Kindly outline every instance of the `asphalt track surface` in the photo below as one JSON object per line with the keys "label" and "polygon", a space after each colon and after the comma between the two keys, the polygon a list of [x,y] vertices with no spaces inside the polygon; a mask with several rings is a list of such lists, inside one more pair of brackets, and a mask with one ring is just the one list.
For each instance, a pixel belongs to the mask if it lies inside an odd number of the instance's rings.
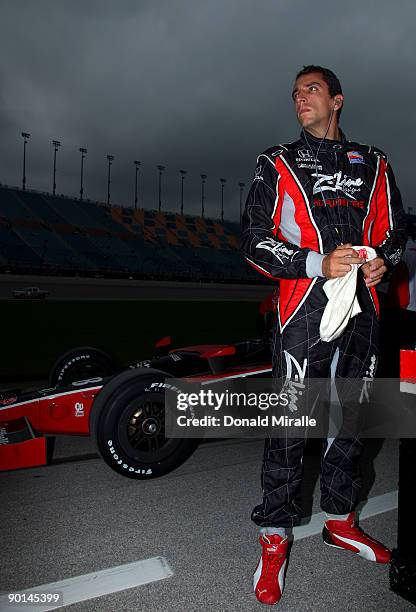
{"label": "asphalt track surface", "polygon": [[[113,581],[107,581],[107,594],[65,607],[75,611],[237,611],[265,610],[252,593],[251,582],[259,551],[256,527],[250,522],[250,512],[260,495],[259,475],[263,442],[259,440],[221,440],[202,444],[184,465],[165,477],[149,481],[134,481],[115,474],[97,455],[93,442],[88,438],[60,437],[57,441],[54,465],[2,474],[2,556],[1,589],[3,593],[66,580],[70,578],[138,562],[136,586],[111,593]],[[365,611],[410,611],[411,605],[390,592],[388,584],[388,567],[374,564],[347,552],[325,547],[319,534],[297,538],[292,549],[284,596],[277,609],[290,612]],[[367,508],[376,503],[378,513],[361,521],[362,528],[391,547],[396,545],[396,511],[379,500],[392,499],[397,488],[398,442],[371,440],[367,444],[363,463]],[[313,446],[306,455],[303,494],[306,514],[314,516],[320,512],[318,485],[319,454]],[[169,571],[162,577],[148,579],[154,557],[162,557]]]}
{"label": "asphalt track surface", "polygon": [[51,292],[47,300],[112,300],[116,299],[129,300],[155,300],[175,299],[182,300],[202,300],[206,301],[215,300],[236,300],[260,302],[267,296],[273,285],[246,285],[215,283],[181,282],[167,281],[146,281],[123,279],[96,279],[37,276],[25,276],[5,274],[0,274],[0,299],[13,299],[13,291],[32,286]]}

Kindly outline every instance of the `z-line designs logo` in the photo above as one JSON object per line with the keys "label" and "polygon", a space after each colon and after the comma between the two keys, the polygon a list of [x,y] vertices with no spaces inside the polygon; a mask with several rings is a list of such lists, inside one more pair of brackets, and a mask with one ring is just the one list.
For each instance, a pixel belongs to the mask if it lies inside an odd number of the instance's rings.
{"label": "z-line designs logo", "polygon": [[260,242],[256,244],[256,249],[264,249],[269,251],[283,264],[285,260],[289,259],[291,261],[294,255],[294,251],[286,246],[283,242],[277,242],[272,238],[268,238],[265,240]]}
{"label": "z-line designs logo", "polygon": [[299,397],[302,396],[305,388],[304,380],[306,376],[307,366],[307,359],[305,358],[301,367],[294,356],[290,354],[287,350],[283,350],[286,362],[286,381],[284,387],[289,399],[288,409],[293,412],[298,410],[298,405]]}
{"label": "z-line designs logo", "polygon": [[312,176],[318,178],[313,187],[313,193],[314,195],[322,191],[334,191],[332,192],[340,191],[349,196],[350,198],[355,200],[354,193],[359,192],[360,188],[363,184],[363,180],[359,178],[354,179],[346,175],[342,176],[342,172],[340,171],[332,175],[312,173]]}
{"label": "z-line designs logo", "polygon": [[374,380],[375,370],[376,372],[377,359],[376,355],[372,355],[369,368],[365,373],[365,375],[362,380],[363,380],[363,386],[361,392],[360,398],[359,399],[359,403],[363,403],[364,400],[369,402],[369,399],[371,391],[371,387]]}

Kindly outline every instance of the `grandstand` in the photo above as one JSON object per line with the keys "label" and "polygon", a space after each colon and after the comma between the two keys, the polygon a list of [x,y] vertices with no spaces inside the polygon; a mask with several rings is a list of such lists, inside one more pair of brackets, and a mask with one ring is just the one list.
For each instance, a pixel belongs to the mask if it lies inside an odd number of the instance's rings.
{"label": "grandstand", "polygon": [[100,203],[53,196],[49,194],[0,186],[0,271],[27,274],[80,276],[129,277],[143,279],[190,280],[236,282],[261,282],[261,278],[245,264],[239,250],[239,224],[173,213],[142,209],[135,210],[116,206],[106,206]]}

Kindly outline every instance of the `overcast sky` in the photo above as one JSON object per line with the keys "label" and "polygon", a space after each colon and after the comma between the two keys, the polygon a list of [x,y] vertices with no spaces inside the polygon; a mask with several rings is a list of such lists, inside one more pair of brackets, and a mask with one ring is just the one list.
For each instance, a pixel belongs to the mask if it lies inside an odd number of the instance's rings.
{"label": "overcast sky", "polygon": [[80,145],[89,149],[85,165],[84,197],[105,201],[107,192],[107,154],[113,154],[111,201],[131,206],[134,198],[134,159],[142,161],[139,184],[140,203],[149,209],[157,206],[158,164],[165,165],[162,199],[165,210],[180,210],[180,168],[188,171],[185,186],[185,212],[200,212],[201,173],[207,173],[206,216],[220,216],[219,178],[228,179],[225,188],[226,218],[238,217],[239,181],[250,182],[257,154],[269,146],[297,138],[299,132],[290,97],[294,75],[304,64],[315,63],[332,68],[340,78],[346,98],[341,125],[349,138],[378,145],[388,153],[407,207],[416,207],[414,172],[415,43],[416,0],[352,0],[345,2],[319,0],[121,0],[2,0],[0,27],[0,183],[21,185],[23,144],[20,131],[30,132],[27,165],[27,187],[51,192],[53,159],[52,138],[63,142],[58,154],[57,192],[75,196],[79,194]]}

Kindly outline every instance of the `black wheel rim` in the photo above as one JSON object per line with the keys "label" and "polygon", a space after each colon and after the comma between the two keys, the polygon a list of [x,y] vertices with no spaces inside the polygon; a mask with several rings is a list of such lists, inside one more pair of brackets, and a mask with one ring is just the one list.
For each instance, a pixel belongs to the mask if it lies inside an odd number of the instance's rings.
{"label": "black wheel rim", "polygon": [[118,425],[118,440],[124,452],[136,461],[150,463],[162,461],[172,454],[183,441],[179,439],[169,439],[165,437],[165,405],[163,396],[156,394],[147,394],[130,402],[126,407],[120,417]]}

